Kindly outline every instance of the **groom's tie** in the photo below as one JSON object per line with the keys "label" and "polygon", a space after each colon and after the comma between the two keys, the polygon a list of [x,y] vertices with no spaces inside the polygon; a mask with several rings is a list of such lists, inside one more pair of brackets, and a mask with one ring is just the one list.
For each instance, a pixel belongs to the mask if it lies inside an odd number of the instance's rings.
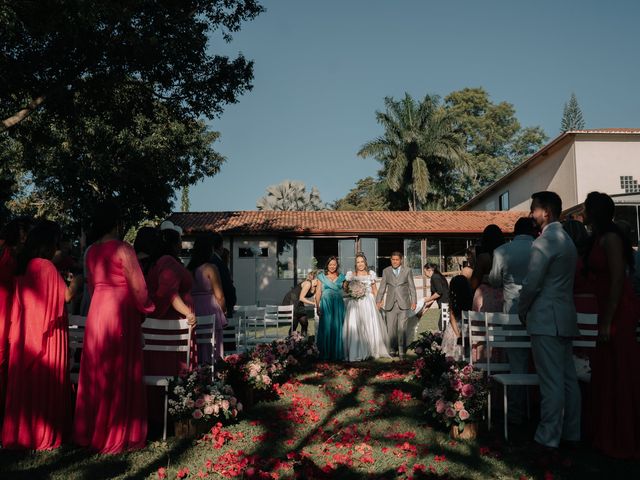
{"label": "groom's tie", "polygon": [[393,268],[393,272],[395,277],[398,277],[399,275],[399,268],[395,269],[397,268]]}

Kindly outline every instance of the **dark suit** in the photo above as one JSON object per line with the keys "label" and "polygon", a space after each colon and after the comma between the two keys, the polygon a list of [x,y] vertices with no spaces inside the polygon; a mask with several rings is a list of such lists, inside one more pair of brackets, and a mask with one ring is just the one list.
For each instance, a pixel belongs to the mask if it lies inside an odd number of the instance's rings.
{"label": "dark suit", "polygon": [[234,311],[234,307],[237,301],[236,290],[228,267],[219,255],[214,253],[213,257],[211,259],[211,263],[217,267],[219,273],[227,310],[226,314],[227,318],[232,318]]}

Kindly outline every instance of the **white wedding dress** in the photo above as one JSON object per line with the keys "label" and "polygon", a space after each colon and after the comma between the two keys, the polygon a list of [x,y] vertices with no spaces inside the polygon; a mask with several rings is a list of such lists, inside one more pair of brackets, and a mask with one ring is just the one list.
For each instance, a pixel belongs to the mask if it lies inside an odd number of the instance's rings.
{"label": "white wedding dress", "polygon": [[356,280],[365,285],[366,295],[359,299],[348,298],[345,318],[343,326],[343,337],[344,357],[346,361],[359,361],[371,358],[389,357],[387,346],[387,337],[386,326],[377,307],[372,291],[372,285],[376,280],[375,272],[370,271],[368,275],[355,276],[352,272],[347,272],[346,281]]}

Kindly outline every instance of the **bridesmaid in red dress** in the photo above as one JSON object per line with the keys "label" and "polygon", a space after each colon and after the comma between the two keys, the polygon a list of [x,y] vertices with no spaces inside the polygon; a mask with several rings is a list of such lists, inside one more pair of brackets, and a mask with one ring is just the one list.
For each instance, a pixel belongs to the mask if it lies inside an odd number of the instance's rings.
{"label": "bridesmaid in red dress", "polygon": [[585,271],[594,275],[596,282],[595,294],[598,306],[598,339],[596,349],[592,356],[591,397],[591,438],[595,448],[612,457],[619,458],[640,458],[640,346],[636,339],[639,310],[628,272],[633,272],[634,258],[630,241],[613,222],[615,204],[607,194],[591,192],[585,202],[585,222],[591,225],[593,234],[585,255]]}
{"label": "bridesmaid in red dress", "polygon": [[20,448],[38,450],[49,450],[59,447],[69,432],[71,409],[71,392],[68,371],[68,324],[65,306],[65,298],[68,293],[65,282],[51,261],[60,238],[61,230],[55,222],[43,221],[30,232],[17,266],[9,338],[9,353],[8,378],[4,420],[2,428],[2,443],[5,448]]}
{"label": "bridesmaid in red dress", "polygon": [[100,215],[92,227],[99,240],[93,244],[87,255],[87,279],[92,298],[88,314],[80,370],[73,434],[76,443],[102,453],[116,453],[143,448],[146,440],[147,426],[146,390],[143,381],[143,358],[141,324],[146,314],[152,311],[154,307],[148,297],[147,289],[143,275],[132,247],[118,239],[118,225],[119,211],[114,204],[105,204],[99,209]]}

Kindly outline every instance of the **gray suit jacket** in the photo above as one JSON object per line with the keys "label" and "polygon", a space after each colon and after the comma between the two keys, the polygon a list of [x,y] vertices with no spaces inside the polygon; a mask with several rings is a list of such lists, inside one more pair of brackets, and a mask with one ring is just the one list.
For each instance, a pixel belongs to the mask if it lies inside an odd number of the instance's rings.
{"label": "gray suit jacket", "polygon": [[504,300],[503,313],[517,314],[521,288],[528,271],[532,246],[534,239],[528,235],[517,235],[511,242],[503,245],[494,250],[492,267],[489,277],[489,283],[494,287],[498,288],[503,287]]}
{"label": "gray suit jacket", "polygon": [[527,330],[530,335],[542,335],[572,337],[578,335],[577,319],[573,297],[574,276],[576,270],[577,252],[572,240],[566,233],[559,222],[553,222],[545,227],[541,235],[533,242],[527,276],[523,282],[518,309],[520,317],[526,319]]}
{"label": "gray suit jacket", "polygon": [[412,269],[401,265],[399,275],[396,277],[393,272],[393,268],[390,266],[384,269],[380,285],[377,292],[376,301],[380,302],[383,298],[386,290],[386,298],[384,310],[391,310],[396,302],[400,309],[405,310],[410,309],[412,304],[415,304],[417,301]]}

